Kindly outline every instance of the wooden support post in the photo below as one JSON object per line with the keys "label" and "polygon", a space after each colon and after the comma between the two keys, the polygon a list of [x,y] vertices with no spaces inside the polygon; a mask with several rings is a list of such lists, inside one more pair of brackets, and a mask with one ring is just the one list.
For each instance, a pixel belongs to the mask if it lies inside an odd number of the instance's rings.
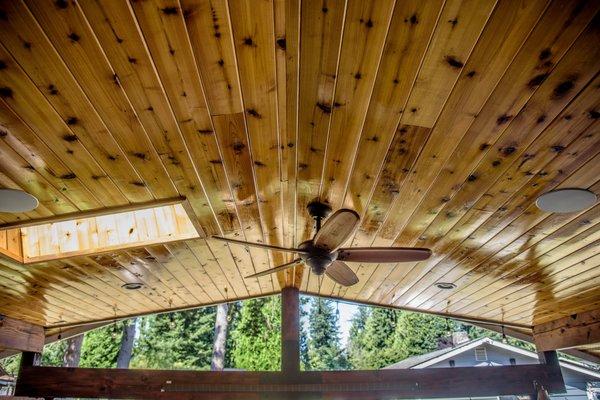
{"label": "wooden support post", "polygon": [[294,375],[299,373],[300,369],[299,326],[299,317],[300,313],[299,304],[299,289],[292,287],[287,287],[282,289],[281,298],[282,314],[281,349],[281,369],[284,375]]}
{"label": "wooden support post", "polygon": [[41,352],[44,345],[45,336],[43,327],[19,320],[3,316],[0,316],[0,348],[22,351]]}
{"label": "wooden support post", "polygon": [[[564,386],[564,381],[560,367],[558,355],[556,351],[553,350],[549,351],[538,351],[538,359],[540,364],[545,365],[556,371],[556,382]],[[539,394],[535,390],[534,383],[540,384],[541,382],[536,381],[531,383],[534,388],[534,393],[530,396],[532,400],[537,400]],[[548,390],[548,387],[543,387],[547,390]]]}
{"label": "wooden support post", "polygon": [[536,346],[539,351],[562,349],[579,346],[600,343],[600,309],[588,312],[576,314],[542,324],[533,327],[533,335]]}
{"label": "wooden support post", "polygon": [[[22,385],[20,385],[21,377],[25,376],[27,369],[31,367],[35,367],[41,365],[41,352],[34,352],[24,351],[21,357],[17,379],[17,384],[15,388],[15,396],[27,396],[28,390],[22,391]],[[45,396],[47,398],[53,398],[49,397]]]}

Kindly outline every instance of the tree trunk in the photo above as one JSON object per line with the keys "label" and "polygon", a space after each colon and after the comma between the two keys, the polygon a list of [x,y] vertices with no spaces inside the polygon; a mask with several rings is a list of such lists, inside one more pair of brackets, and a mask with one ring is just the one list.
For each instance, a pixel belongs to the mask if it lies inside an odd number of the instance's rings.
{"label": "tree trunk", "polygon": [[131,361],[134,342],[136,331],[136,326],[137,318],[129,321],[126,321],[123,327],[123,332],[120,347],[117,358],[117,368],[129,368],[130,361]]}
{"label": "tree trunk", "polygon": [[83,343],[84,336],[83,334],[75,336],[67,340],[67,347],[64,354],[63,359],[63,367],[78,367],[80,360],[82,343]]}
{"label": "tree trunk", "polygon": [[223,370],[225,361],[226,345],[228,325],[228,310],[229,306],[225,303],[217,306],[217,310],[215,322],[215,326],[212,357],[211,364],[211,370],[218,371]]}

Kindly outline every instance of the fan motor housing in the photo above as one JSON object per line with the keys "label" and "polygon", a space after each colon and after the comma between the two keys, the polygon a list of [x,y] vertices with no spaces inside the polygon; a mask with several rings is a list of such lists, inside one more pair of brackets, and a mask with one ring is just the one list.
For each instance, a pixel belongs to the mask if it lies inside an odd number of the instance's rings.
{"label": "fan motor housing", "polygon": [[322,275],[330,264],[337,259],[337,252],[329,252],[328,250],[313,246],[313,240],[309,240],[300,244],[299,248],[303,250],[307,250],[310,254],[304,254],[300,255],[301,259],[310,267],[312,272],[317,275]]}

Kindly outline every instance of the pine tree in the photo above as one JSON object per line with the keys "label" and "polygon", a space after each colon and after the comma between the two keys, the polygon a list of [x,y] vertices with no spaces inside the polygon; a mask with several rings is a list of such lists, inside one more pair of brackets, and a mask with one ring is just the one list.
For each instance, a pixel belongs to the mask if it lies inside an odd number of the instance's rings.
{"label": "pine tree", "polygon": [[281,301],[279,295],[268,298],[247,300],[242,303],[239,313],[239,319],[231,331],[232,342],[233,346],[230,350],[232,367],[253,371],[268,370],[279,370],[281,363],[280,349],[281,343]]}
{"label": "pine tree", "polygon": [[98,368],[115,368],[119,347],[120,337],[122,330],[123,322],[119,322],[114,324],[91,331],[85,334],[85,339],[82,347],[81,354],[80,367]]}
{"label": "pine tree", "polygon": [[41,364],[44,366],[62,366],[63,359],[67,344],[65,340],[61,340],[44,346],[42,354],[42,359]]}
{"label": "pine tree", "polygon": [[136,356],[132,361],[132,366],[139,368],[174,369],[209,369],[212,352],[212,348],[214,333],[215,307],[209,307],[192,310],[144,317],[140,324],[140,337],[136,349]]}
{"label": "pine tree", "polygon": [[364,361],[365,359],[365,331],[367,320],[369,316],[369,308],[360,306],[352,318],[350,327],[347,347],[348,359],[350,367],[354,369],[362,369],[366,368]]}
{"label": "pine tree", "polygon": [[370,313],[365,324],[364,333],[364,338],[362,342],[363,352],[362,360],[357,360],[357,364],[353,367],[360,369],[378,369],[397,361],[398,361],[398,351],[394,344],[394,336],[398,315],[398,311],[382,308],[373,308]]}
{"label": "pine tree", "polygon": [[319,298],[313,298],[309,315],[309,329],[308,348],[309,368],[312,370],[336,370],[347,369],[348,363],[343,350],[340,345],[338,318],[333,308],[331,301]]}
{"label": "pine tree", "polygon": [[300,366],[301,370],[306,370],[310,369],[309,363],[310,363],[308,352],[308,334],[306,331],[305,323],[308,317],[308,312],[307,307],[310,303],[310,297],[306,296],[300,296],[300,329],[299,336]]}
{"label": "pine tree", "polygon": [[424,354],[437,349],[439,339],[447,336],[456,329],[454,322],[443,318],[427,314],[403,311],[399,313],[394,340],[394,347],[397,351],[397,359],[392,361],[395,362],[411,356]]}

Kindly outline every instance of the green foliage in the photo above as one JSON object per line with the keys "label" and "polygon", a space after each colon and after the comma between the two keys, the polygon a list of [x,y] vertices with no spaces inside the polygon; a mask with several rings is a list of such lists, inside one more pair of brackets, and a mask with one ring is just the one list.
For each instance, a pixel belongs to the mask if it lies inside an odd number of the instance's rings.
{"label": "green foliage", "polygon": [[454,323],[443,318],[430,315],[379,308],[373,308],[369,311],[362,306],[354,316],[351,323],[348,347],[349,358],[351,367],[355,369],[378,369],[414,355],[424,354],[437,348],[438,339],[448,334],[450,330],[456,329]]}
{"label": "green foliage", "polygon": [[424,354],[437,349],[438,339],[449,335],[455,328],[453,321],[447,320],[443,318],[431,315],[411,312],[399,312],[399,316],[394,337],[394,346],[396,350],[397,361],[403,359],[416,355]]}
{"label": "green foliage", "polygon": [[349,338],[347,346],[347,350],[349,365],[354,369],[365,369],[366,367],[365,359],[367,352],[364,345],[365,341],[366,327],[367,321],[370,315],[370,308],[360,306],[352,318],[349,330]]}
{"label": "green foliage", "polygon": [[363,338],[361,343],[353,344],[354,338],[350,338],[351,346],[360,346],[363,350],[362,357],[354,357],[355,364],[354,367],[358,369],[376,369],[390,364],[399,359],[397,345],[394,341],[398,316],[399,312],[392,310],[380,308],[373,308],[366,319]]}
{"label": "green foliage", "polygon": [[304,296],[300,296],[300,335],[299,339],[300,355],[300,366],[301,370],[310,370],[309,362],[310,363],[308,351],[308,336],[305,325],[305,321],[308,317],[308,312],[307,308],[310,303],[310,297]]}
{"label": "green foliage", "polygon": [[308,348],[308,367],[312,370],[338,370],[347,369],[348,363],[344,352],[340,345],[338,318],[333,308],[331,301],[315,297],[312,299],[311,308],[309,314],[309,334],[307,346]]}
{"label": "green foliage", "polygon": [[99,368],[112,368],[116,367],[116,361],[119,349],[122,333],[123,323],[122,322],[97,329],[87,333],[85,335],[81,351],[80,367]]}
{"label": "green foliage", "polygon": [[42,353],[42,366],[62,366],[64,354],[67,346],[67,340],[61,341],[56,342],[52,343],[45,346]]}
{"label": "green foliage", "polygon": [[0,359],[0,367],[10,375],[15,376],[17,375],[21,358],[21,354],[20,353],[3,359]]}
{"label": "green foliage", "polygon": [[238,319],[230,331],[231,340],[228,345],[234,345],[228,350],[232,367],[253,371],[267,370],[265,371],[279,370],[281,362],[280,352],[281,344],[281,301],[279,296],[274,296],[269,298],[255,299],[244,301],[241,306]]}
{"label": "green foliage", "polygon": [[192,310],[151,316],[141,319],[140,328],[140,337],[134,350],[134,356],[131,363],[131,368],[176,369],[209,369],[212,352],[212,343],[214,335],[215,307]]}

